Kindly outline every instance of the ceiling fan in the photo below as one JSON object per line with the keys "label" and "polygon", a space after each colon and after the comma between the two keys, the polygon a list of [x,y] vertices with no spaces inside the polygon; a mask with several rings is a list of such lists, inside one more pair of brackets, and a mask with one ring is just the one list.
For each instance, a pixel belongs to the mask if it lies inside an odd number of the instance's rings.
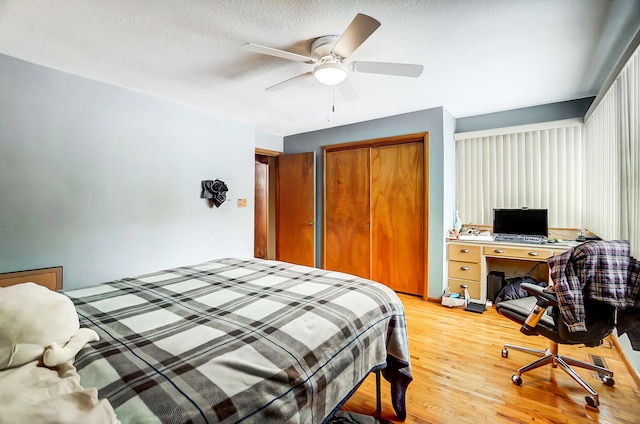
{"label": "ceiling fan", "polygon": [[381,25],[379,21],[369,16],[362,14],[357,14],[342,36],[328,35],[317,38],[311,43],[311,55],[307,56],[287,51],[250,43],[243,44],[242,48],[249,51],[315,65],[312,70],[269,87],[265,90],[279,90],[301,79],[313,76],[319,82],[325,85],[343,87],[349,72],[380,74],[409,77],[419,77],[423,71],[424,65],[399,63],[363,61],[356,61],[345,65],[344,60],[349,56]]}

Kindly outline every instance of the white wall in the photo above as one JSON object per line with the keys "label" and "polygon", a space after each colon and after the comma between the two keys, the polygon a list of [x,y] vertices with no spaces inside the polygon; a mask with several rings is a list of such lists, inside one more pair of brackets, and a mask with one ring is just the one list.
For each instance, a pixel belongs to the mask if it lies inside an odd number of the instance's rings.
{"label": "white wall", "polygon": [[[65,289],[226,256],[253,256],[253,160],[256,134],[254,126],[222,118],[105,84],[77,77],[0,55],[0,240],[0,272],[62,265]],[[219,209],[209,207],[206,200],[200,198],[201,180],[217,178],[225,181],[229,188],[227,200]],[[249,208],[236,208],[237,198],[248,198]]]}
{"label": "white wall", "polygon": [[259,148],[279,152],[283,152],[283,137],[275,135],[260,132],[256,132],[256,139],[255,143],[257,148]]}

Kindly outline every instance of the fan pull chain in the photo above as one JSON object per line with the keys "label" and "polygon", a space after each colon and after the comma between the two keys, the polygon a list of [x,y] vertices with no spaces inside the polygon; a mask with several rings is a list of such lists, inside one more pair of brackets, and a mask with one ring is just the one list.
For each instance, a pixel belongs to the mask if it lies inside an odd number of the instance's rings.
{"label": "fan pull chain", "polygon": [[335,112],[335,88],[332,88],[332,112],[336,113]]}
{"label": "fan pull chain", "polygon": [[330,122],[330,117],[332,112],[335,113],[335,88],[332,88],[331,94],[330,97],[331,106],[328,111],[327,116],[327,122]]}

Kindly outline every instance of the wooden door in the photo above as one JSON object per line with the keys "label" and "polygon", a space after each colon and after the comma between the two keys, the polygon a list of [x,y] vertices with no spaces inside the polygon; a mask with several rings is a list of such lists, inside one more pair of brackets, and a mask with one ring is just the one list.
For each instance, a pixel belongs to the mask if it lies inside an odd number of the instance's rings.
{"label": "wooden door", "polygon": [[369,173],[369,147],[344,150],[327,151],[325,155],[324,207],[323,268],[349,273],[366,278],[370,276],[370,212],[369,192],[370,188]]}
{"label": "wooden door", "polygon": [[424,239],[425,194],[424,183],[424,155],[422,142],[413,142],[394,145],[376,147],[371,150],[371,213],[372,217],[371,278],[388,286],[397,291],[423,296],[424,292]]}
{"label": "wooden door", "polygon": [[315,266],[315,220],[315,190],[315,152],[303,153],[279,156],[277,163],[277,187],[276,256],[278,260],[309,266]]}
{"label": "wooden door", "polygon": [[268,259],[268,226],[269,218],[268,214],[269,206],[269,164],[257,159],[260,157],[256,154],[255,169],[255,201],[254,224],[254,257],[264,259]]}

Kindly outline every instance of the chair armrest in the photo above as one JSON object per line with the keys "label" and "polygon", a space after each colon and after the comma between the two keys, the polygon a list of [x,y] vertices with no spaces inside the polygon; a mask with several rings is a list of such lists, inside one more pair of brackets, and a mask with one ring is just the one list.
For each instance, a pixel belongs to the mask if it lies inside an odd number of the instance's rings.
{"label": "chair armrest", "polygon": [[540,286],[528,283],[522,283],[521,288],[525,290],[532,295],[538,298],[539,300],[544,299],[545,307],[552,306],[558,306],[557,294],[553,291],[548,291],[548,289]]}
{"label": "chair armrest", "polygon": [[546,291],[543,287],[537,285],[526,283],[522,283],[521,288],[537,298],[536,304],[523,324],[520,330],[523,334],[529,335],[533,335],[537,334],[535,328],[548,307],[558,305],[556,293],[550,291]]}

